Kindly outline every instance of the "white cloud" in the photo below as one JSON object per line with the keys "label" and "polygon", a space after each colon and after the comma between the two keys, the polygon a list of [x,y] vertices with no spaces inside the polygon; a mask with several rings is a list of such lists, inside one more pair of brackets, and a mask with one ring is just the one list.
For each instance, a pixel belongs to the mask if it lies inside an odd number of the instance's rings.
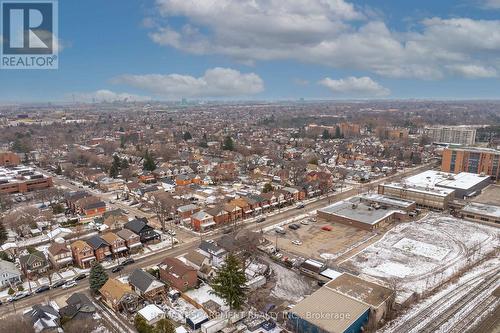
{"label": "white cloud", "polygon": [[327,77],[318,83],[330,89],[334,93],[348,96],[363,97],[381,97],[390,95],[390,90],[382,86],[378,83],[373,80],[369,77],[349,77],[336,80]]}
{"label": "white cloud", "polygon": [[151,31],[150,36],[153,41],[161,45],[173,47],[194,54],[214,54],[225,55],[244,63],[252,63],[256,61],[291,59],[303,62],[320,64],[337,68],[369,71],[386,77],[430,79],[438,79],[456,74],[466,77],[485,77],[485,72],[470,70],[462,71],[458,68],[484,67],[490,73],[500,74],[500,20],[476,20],[465,18],[431,18],[423,20],[411,31],[392,31],[381,19],[375,19],[344,0],[238,0],[156,0],[157,6],[164,20],[173,17],[184,17],[188,23],[176,30],[164,22]]}
{"label": "white cloud", "polygon": [[253,73],[243,74],[236,70],[228,68],[214,68],[206,71],[202,77],[197,78],[192,76],[176,74],[171,74],[165,75],[159,74],[137,75],[123,75],[113,79],[113,83],[123,84],[144,90],[148,92],[162,97],[173,98],[190,97],[194,98],[217,97],[232,97],[253,95],[264,91],[264,84],[262,79],[257,75]]}
{"label": "white cloud", "polygon": [[94,92],[80,93],[75,93],[70,97],[73,98],[77,101],[84,102],[104,102],[125,101],[129,102],[138,101],[147,101],[152,99],[150,97],[137,95],[126,93],[119,93],[104,89],[98,90]]}

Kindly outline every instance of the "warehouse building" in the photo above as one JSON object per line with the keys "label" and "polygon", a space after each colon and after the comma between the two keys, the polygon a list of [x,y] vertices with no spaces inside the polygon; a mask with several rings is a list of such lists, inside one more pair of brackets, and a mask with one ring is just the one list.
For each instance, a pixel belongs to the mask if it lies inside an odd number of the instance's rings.
{"label": "warehouse building", "polygon": [[330,222],[339,223],[352,226],[366,230],[374,230],[385,226],[395,221],[405,221],[408,217],[408,212],[415,209],[416,203],[408,200],[401,200],[380,195],[371,195],[367,194],[353,197],[333,204],[317,211],[318,217]]}
{"label": "warehouse building", "polygon": [[462,218],[473,221],[492,223],[496,224],[500,224],[500,206],[489,205],[478,203],[471,203],[473,202],[467,204],[461,209],[460,213]]}
{"label": "warehouse building", "polygon": [[449,203],[454,197],[454,190],[446,188],[421,186],[412,184],[402,183],[390,183],[386,184],[379,184],[377,193],[407,200],[415,201],[418,206],[435,210],[444,210],[448,208]]}

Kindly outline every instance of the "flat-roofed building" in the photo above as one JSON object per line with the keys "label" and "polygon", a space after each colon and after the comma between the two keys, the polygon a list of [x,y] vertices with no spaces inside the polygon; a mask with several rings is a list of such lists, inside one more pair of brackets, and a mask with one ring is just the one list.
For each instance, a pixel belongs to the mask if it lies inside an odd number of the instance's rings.
{"label": "flat-roofed building", "polygon": [[417,205],[422,207],[439,210],[444,210],[448,208],[449,202],[453,199],[455,190],[444,188],[420,186],[412,184],[402,183],[389,183],[387,184],[382,184],[378,185],[378,193],[389,196],[408,200],[415,201]]}
{"label": "flat-roofed building", "polygon": [[448,173],[432,170],[428,170],[419,174],[409,177],[404,180],[404,183],[427,188],[445,188],[455,190],[454,196],[461,199],[479,194],[486,187],[491,184],[491,178],[488,176],[465,172],[463,172],[456,174]]}
{"label": "flat-roofed building", "polygon": [[473,221],[485,222],[497,224],[500,224],[500,206],[489,205],[485,204],[477,203],[470,202],[463,207],[460,212],[462,218]]}
{"label": "flat-roofed building", "polygon": [[[394,221],[399,221],[406,220],[408,216],[407,212],[415,207],[415,203],[407,200],[399,202],[400,206],[390,204],[390,202],[397,202],[397,198],[390,198],[379,195],[379,196],[373,197],[374,201],[370,200],[370,196],[356,196],[333,204],[318,210],[318,217],[326,220],[330,222],[334,222],[352,226],[366,230],[373,230],[385,226]],[[383,200],[386,203],[380,204]]]}
{"label": "flat-roofed building", "polygon": [[31,192],[40,189],[48,188],[53,186],[52,178],[46,176],[30,167],[22,166],[11,167],[13,168],[0,167],[0,193],[5,194],[20,193]]}

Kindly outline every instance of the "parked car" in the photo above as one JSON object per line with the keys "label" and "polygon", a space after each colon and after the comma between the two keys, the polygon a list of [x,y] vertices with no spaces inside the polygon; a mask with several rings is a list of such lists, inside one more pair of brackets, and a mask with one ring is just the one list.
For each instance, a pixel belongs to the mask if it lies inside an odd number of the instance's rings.
{"label": "parked car", "polygon": [[284,234],[286,233],[285,229],[284,229],[281,227],[278,226],[274,228],[275,232],[280,234]]}
{"label": "parked car", "polygon": [[305,225],[309,225],[309,222],[306,220],[302,220],[300,223],[300,224]]}
{"label": "parked car", "polygon": [[290,229],[295,230],[299,229],[300,227],[300,225],[295,223],[291,224],[289,226]]}
{"label": "parked car", "polygon": [[124,269],[124,266],[123,265],[119,265],[115,267],[111,270],[112,273],[116,273],[119,272]]}
{"label": "parked car", "polygon": [[260,217],[256,219],[256,223],[261,223],[265,221],[266,219],[266,217]]}
{"label": "parked car", "polygon": [[298,203],[295,208],[297,209],[301,209],[305,208],[305,205],[302,203]]}
{"label": "parked car", "polygon": [[325,231],[331,231],[334,229],[330,226],[323,226],[321,229]]}
{"label": "parked car", "polygon": [[86,277],[88,276],[84,273],[82,273],[78,275],[72,280],[77,281],[87,278]]}
{"label": "parked car", "polygon": [[28,291],[21,291],[19,292],[18,292],[8,299],[9,302],[14,302],[23,298],[30,296],[32,294]]}
{"label": "parked car", "polygon": [[67,289],[75,286],[78,284],[73,280],[71,280],[67,282],[62,286],[63,289]]}
{"label": "parked car", "polygon": [[38,293],[36,294],[40,293],[50,290],[50,286],[48,285],[43,285],[39,287],[35,290],[35,293]]}
{"label": "parked car", "polygon": [[270,331],[275,329],[276,327],[276,323],[271,319],[269,319],[269,320],[263,323],[262,323],[261,327],[267,331]]}
{"label": "parked car", "polygon": [[129,265],[135,263],[135,260],[132,258],[128,258],[122,262],[123,267],[124,266]]}
{"label": "parked car", "polygon": [[299,246],[303,244],[300,240],[294,240],[293,239],[292,244]]}
{"label": "parked car", "polygon": [[60,280],[56,282],[51,285],[52,290],[53,289],[58,288],[64,285],[67,282],[64,280]]}

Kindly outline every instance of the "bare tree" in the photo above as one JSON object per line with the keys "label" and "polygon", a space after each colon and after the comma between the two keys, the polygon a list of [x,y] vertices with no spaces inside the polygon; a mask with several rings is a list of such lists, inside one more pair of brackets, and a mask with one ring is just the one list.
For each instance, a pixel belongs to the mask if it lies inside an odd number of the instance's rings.
{"label": "bare tree", "polygon": [[6,332],[27,333],[34,333],[35,329],[31,323],[21,315],[12,315],[2,319],[1,328],[2,332]]}
{"label": "bare tree", "polygon": [[95,320],[91,318],[83,318],[85,319],[75,320],[71,320],[64,324],[64,332],[67,333],[90,333],[94,331],[97,327],[99,323]]}

